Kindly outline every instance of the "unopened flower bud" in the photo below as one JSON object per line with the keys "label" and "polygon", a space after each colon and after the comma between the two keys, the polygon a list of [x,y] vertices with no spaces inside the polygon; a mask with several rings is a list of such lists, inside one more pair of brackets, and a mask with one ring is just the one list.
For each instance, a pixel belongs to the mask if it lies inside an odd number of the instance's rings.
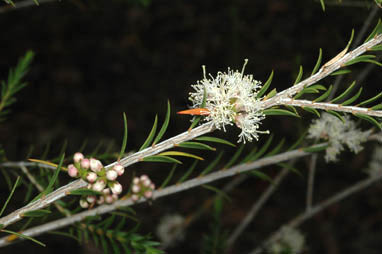
{"label": "unopened flower bud", "polygon": [[98,191],[100,192],[104,189],[106,185],[105,181],[101,180],[99,180],[95,183],[94,183],[92,187],[94,191]]}
{"label": "unopened flower bud", "polygon": [[114,170],[109,170],[106,172],[106,176],[108,180],[113,181],[118,177],[118,173]]}
{"label": "unopened flower bud", "polygon": [[96,196],[92,196],[94,195],[90,196],[87,196],[86,200],[88,201],[86,202],[93,203],[96,201]]}
{"label": "unopened flower bud", "polygon": [[114,201],[114,199],[112,195],[109,195],[105,196],[105,202],[109,204],[113,203]]}
{"label": "unopened flower bud", "polygon": [[97,201],[97,204],[100,205],[104,203],[105,202],[105,198],[102,196],[100,196]]}
{"label": "unopened flower bud", "polygon": [[132,192],[137,193],[141,190],[140,189],[139,185],[133,185],[132,190]]}
{"label": "unopened flower bud", "polygon": [[144,194],[145,197],[147,198],[151,198],[153,196],[153,192],[151,191],[146,191]]}
{"label": "unopened flower bud", "polygon": [[105,188],[102,192],[107,195],[108,194],[110,194],[110,189],[109,188]]}
{"label": "unopened flower bud", "polygon": [[83,158],[84,160],[84,155],[81,153],[78,152],[74,154],[73,158],[74,162],[79,163]]}
{"label": "unopened flower bud", "polygon": [[143,181],[143,185],[146,187],[149,187],[151,183],[151,180],[150,179],[146,179]]}
{"label": "unopened flower bud", "polygon": [[122,191],[122,186],[119,182],[115,182],[110,186],[112,187],[110,187],[113,194],[120,194]]}
{"label": "unopened flower bud", "polygon": [[118,195],[116,194],[112,194],[113,200],[116,201],[118,200]]}
{"label": "unopened flower bud", "polygon": [[89,169],[90,165],[90,163],[89,159],[85,159],[87,158],[83,159],[82,159],[80,163],[81,167],[84,169]]}
{"label": "unopened flower bud", "polygon": [[147,175],[142,175],[140,178],[141,181],[146,181],[144,180],[149,179]]}
{"label": "unopened flower bud", "polygon": [[69,164],[71,165],[68,165],[68,172],[69,176],[73,177],[77,177],[78,175],[78,170],[73,164]]}
{"label": "unopened flower bud", "polygon": [[135,202],[139,200],[139,196],[135,194],[134,193],[131,197],[131,199]]}
{"label": "unopened flower bud", "polygon": [[155,184],[153,183],[151,183],[150,188],[153,190],[155,190]]}
{"label": "unopened flower bud", "polygon": [[87,172],[86,179],[87,181],[91,183],[95,182],[97,179],[97,174],[93,172],[89,172],[88,174]]}
{"label": "unopened flower bud", "polygon": [[137,185],[138,183],[139,185],[140,179],[137,177],[135,177],[133,180],[133,184]]}
{"label": "unopened flower bud", "polygon": [[86,200],[82,199],[81,198],[80,202],[79,202],[81,207],[84,208],[88,208],[89,206],[88,202]]}
{"label": "unopened flower bud", "polygon": [[113,169],[116,171],[119,176],[121,176],[124,172],[124,168],[121,164],[117,163],[119,164],[114,165]]}
{"label": "unopened flower bud", "polygon": [[90,169],[95,172],[99,172],[103,167],[102,163],[99,160],[92,158],[90,160]]}

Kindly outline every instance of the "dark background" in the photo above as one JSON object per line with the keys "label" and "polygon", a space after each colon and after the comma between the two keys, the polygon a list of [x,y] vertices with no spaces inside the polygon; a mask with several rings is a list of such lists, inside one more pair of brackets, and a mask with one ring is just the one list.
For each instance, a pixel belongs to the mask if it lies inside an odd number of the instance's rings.
{"label": "dark background", "polygon": [[[128,151],[138,150],[149,132],[157,112],[161,123],[165,115],[167,98],[172,103],[171,123],[165,137],[170,137],[186,130],[190,119],[173,113],[187,108],[190,85],[202,78],[201,64],[207,65],[207,73],[215,74],[230,67],[240,70],[245,58],[250,59],[245,71],[264,83],[272,70],[276,72],[272,85],[279,91],[292,85],[301,64],[306,74],[310,73],[316,61],[319,48],[323,48],[323,62],[328,61],[345,47],[352,29],[359,31],[370,12],[372,1],[346,2],[341,5],[329,5],[324,13],[318,1],[311,0],[229,1],[214,0],[178,1],[154,1],[145,6],[136,2],[119,0],[98,1],[67,1],[47,3],[0,13],[1,34],[0,39],[0,78],[6,79],[8,71],[27,50],[32,49],[36,55],[26,80],[31,84],[17,95],[18,102],[12,106],[12,113],[0,127],[0,138],[10,161],[24,160],[27,155],[39,158],[47,144],[51,144],[49,157],[56,157],[66,141],[68,154],[72,154],[87,140],[86,152],[92,152],[102,141],[101,150],[109,146],[113,152],[118,152],[123,132],[122,111],[127,113],[129,128]],[[378,253],[382,246],[379,242],[382,231],[375,227],[382,222],[382,207],[378,197],[381,193],[380,185],[375,185],[362,193],[331,207],[302,226],[301,230],[306,233],[307,253]],[[270,233],[304,209],[307,161],[301,160],[298,168],[302,170],[304,177],[290,176],[237,243],[232,253],[246,253]],[[324,164],[320,156],[315,200],[319,201],[364,177],[360,170],[368,164],[368,149],[356,157],[345,153],[338,164]],[[142,234],[153,231],[161,216],[170,211],[189,215],[214,193],[199,188],[157,201],[150,205],[139,206],[137,217],[143,220]],[[269,183],[256,179],[249,179],[232,193],[232,202],[228,204],[222,219],[225,229],[231,230],[239,223],[259,194],[267,187]],[[18,253],[26,250],[32,253],[95,253],[71,240],[57,237],[44,236],[39,238],[49,245],[44,249],[29,242],[2,249],[1,253]],[[308,124],[313,115],[300,120],[283,117],[265,119],[263,127],[275,134],[275,145],[284,136],[290,144],[298,138],[298,131]],[[205,225],[209,218],[207,214],[189,228],[186,239],[178,248],[170,249],[168,253],[199,253],[202,235],[209,232]],[[168,173],[169,165],[137,164],[127,171],[149,172],[159,183]],[[374,95],[380,86],[381,73],[374,69],[362,84],[367,92],[362,96]],[[343,87],[350,83],[365,65],[352,67],[353,73],[344,78]],[[217,132],[216,135],[236,142],[238,131],[232,128],[229,133]],[[217,146],[229,157],[235,150]],[[1,200],[5,200],[8,190],[3,183]],[[268,171],[271,177],[281,169],[274,167]],[[372,21],[368,31],[372,30],[381,12]],[[334,83],[334,77],[321,82],[326,85]],[[9,211],[17,208],[21,204],[10,204]],[[208,153],[205,157],[212,158],[217,155]],[[220,181],[216,186],[221,187],[226,181]],[[266,138],[262,137],[259,142],[264,143]],[[129,181],[127,174],[124,184]],[[254,146],[249,144],[247,150]]]}

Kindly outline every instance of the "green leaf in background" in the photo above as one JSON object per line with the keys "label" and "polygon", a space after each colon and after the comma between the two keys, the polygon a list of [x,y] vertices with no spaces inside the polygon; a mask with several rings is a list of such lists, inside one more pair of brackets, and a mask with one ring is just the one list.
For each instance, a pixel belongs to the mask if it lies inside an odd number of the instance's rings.
{"label": "green leaf in background", "polygon": [[126,115],[127,114],[123,113],[124,127],[124,134],[122,143],[120,153],[118,158],[120,159],[123,155],[125,152],[127,142],[128,134],[128,128]]}
{"label": "green leaf in background", "polygon": [[148,147],[153,139],[156,131],[158,119],[158,117],[156,114],[153,126],[150,132],[148,137],[147,138],[144,143],[139,150],[140,151]]}
{"label": "green leaf in background", "polygon": [[200,136],[202,137],[198,137],[193,140],[202,141],[203,141],[219,143],[227,145],[234,147],[235,147],[237,146],[232,143],[223,139],[218,138],[214,137],[206,136]]}
{"label": "green leaf in background", "polygon": [[49,210],[43,209],[39,209],[37,210],[29,211],[22,214],[21,216],[24,217],[41,217],[51,213],[51,211]]}
{"label": "green leaf in background", "polygon": [[199,142],[189,142],[185,141],[187,142],[183,142],[175,146],[177,147],[188,148],[192,149],[196,149],[207,150],[216,151],[216,148],[210,146]]}
{"label": "green leaf in background", "polygon": [[263,111],[264,114],[268,116],[273,115],[277,115],[292,116],[297,117],[299,118],[300,116],[296,114],[295,113],[288,110],[280,109],[274,109],[270,108],[272,109],[267,109]]}
{"label": "green leaf in background", "polygon": [[166,115],[165,120],[162,126],[153,143],[154,144],[158,143],[159,141],[162,137],[166,131],[169,123],[171,111],[170,104],[169,100],[167,103],[167,111]]}
{"label": "green leaf in background", "polygon": [[200,160],[205,160],[201,157],[197,156],[193,154],[183,152],[175,151],[166,151],[168,152],[164,152],[157,155],[162,156],[181,156],[185,157],[194,158]]}
{"label": "green leaf in background", "polygon": [[143,158],[142,162],[143,161],[148,162],[158,162],[171,163],[175,163],[182,164],[182,162],[178,160],[171,157],[158,155],[154,155],[156,156],[150,156]]}
{"label": "green leaf in background", "polygon": [[272,81],[274,73],[273,69],[272,71],[266,82],[261,88],[258,93],[257,92],[256,98],[258,98],[258,99],[262,97],[268,89]]}

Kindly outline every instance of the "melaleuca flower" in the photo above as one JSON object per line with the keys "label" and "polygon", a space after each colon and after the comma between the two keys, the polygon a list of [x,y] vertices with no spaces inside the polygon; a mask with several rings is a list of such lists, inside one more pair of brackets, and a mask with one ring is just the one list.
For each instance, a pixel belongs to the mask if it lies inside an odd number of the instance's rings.
{"label": "melaleuca flower", "polygon": [[113,181],[118,177],[118,173],[114,170],[113,169],[106,171],[106,176],[108,180]]}
{"label": "melaleuca flower", "polygon": [[211,121],[217,129],[222,129],[226,132],[226,125],[231,125],[235,124],[241,131],[238,142],[252,141],[254,139],[258,139],[259,133],[269,133],[266,131],[259,131],[259,124],[265,117],[260,101],[257,97],[257,93],[261,87],[261,82],[254,79],[252,75],[244,75],[244,70],[247,59],[241,72],[228,69],[228,72],[218,72],[215,78],[211,76],[207,79],[204,67],[204,78],[191,87],[196,91],[190,93],[189,99],[193,104],[192,109],[179,112],[181,114],[204,115],[206,121]]}
{"label": "melaleuca flower", "polygon": [[101,171],[101,170],[103,167],[102,163],[99,160],[92,158],[90,160],[90,169],[95,172],[97,172]]}
{"label": "melaleuca flower", "polygon": [[303,252],[303,250],[305,243],[305,237],[299,230],[286,226],[282,228],[282,234],[281,238],[270,246],[268,248],[269,253],[274,254],[291,253],[298,254]]}
{"label": "melaleuca flower", "polygon": [[78,175],[78,170],[73,164],[69,164],[71,165],[68,165],[68,172],[69,176],[73,177],[77,177]]}
{"label": "melaleuca flower", "polygon": [[82,153],[78,152],[74,154],[73,159],[74,162],[79,163],[83,158],[84,160],[84,155]]}
{"label": "melaleuca flower", "polygon": [[156,231],[157,235],[161,241],[162,245],[167,246],[171,246],[175,245],[176,242],[181,240],[184,238],[185,234],[185,229],[186,219],[182,216],[179,214],[170,214],[163,217],[162,217]]}
{"label": "melaleuca flower", "polygon": [[155,189],[155,184],[151,181],[147,175],[143,175],[140,177],[135,177],[133,180],[133,184],[131,188],[131,189],[133,193],[131,196],[131,198],[134,202],[138,201],[140,197],[144,197],[148,199],[153,197],[153,192]]}
{"label": "melaleuca flower", "polygon": [[122,185],[118,182],[117,181],[113,182],[110,186],[110,188],[113,194],[117,194],[117,195],[121,193],[122,191]]}
{"label": "melaleuca flower", "polygon": [[345,144],[352,152],[357,153],[363,149],[362,143],[366,141],[368,136],[370,135],[371,131],[366,131],[364,132],[356,128],[355,122],[351,120],[349,116],[345,114],[343,121],[332,115],[327,113],[323,113],[320,119],[315,119],[310,126],[308,132],[308,137],[310,138],[327,140],[329,144],[328,148],[326,150],[325,159],[327,162],[332,161],[336,161],[338,156],[340,152],[344,150]]}
{"label": "melaleuca flower", "polygon": [[113,170],[115,170],[118,174],[120,177],[124,172],[124,167],[120,164],[118,163],[113,166]]}
{"label": "melaleuca flower", "polygon": [[97,191],[101,192],[106,186],[106,184],[104,180],[99,180],[92,185],[92,189],[95,191]]}
{"label": "melaleuca flower", "polygon": [[96,181],[97,179],[97,174],[93,172],[89,172],[88,174],[87,172],[86,179],[89,183],[92,183]]}
{"label": "melaleuca flower", "polygon": [[80,163],[81,167],[84,169],[89,169],[90,165],[90,163],[89,159],[85,159],[87,158],[83,159],[82,159]]}

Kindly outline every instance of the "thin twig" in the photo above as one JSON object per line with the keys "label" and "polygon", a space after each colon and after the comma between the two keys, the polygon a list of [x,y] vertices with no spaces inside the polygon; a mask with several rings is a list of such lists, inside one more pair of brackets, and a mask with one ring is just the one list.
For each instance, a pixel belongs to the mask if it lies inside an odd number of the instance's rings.
{"label": "thin twig", "polygon": [[292,106],[305,107],[309,107],[317,109],[330,110],[355,114],[363,114],[371,116],[382,117],[382,110],[374,111],[376,110],[371,110],[368,108],[359,107],[355,106],[344,106],[340,104],[336,104],[323,102],[317,102],[306,100],[295,100],[291,98],[282,98],[284,99],[280,99],[280,104]]}
{"label": "thin twig", "polygon": [[[254,162],[235,166],[229,169],[222,170],[186,181],[180,184],[176,184],[153,192],[153,198],[155,199],[180,192],[221,179],[260,168],[278,163],[295,158],[300,158],[311,154],[300,149],[296,150],[286,152],[276,155],[260,159]],[[103,205],[91,210],[86,211],[73,215],[70,217],[64,218],[57,220],[25,230],[22,234],[32,237],[37,236],[48,231],[56,230],[83,220],[88,216],[93,216],[108,213],[118,209],[120,207],[126,207],[135,204],[130,198],[129,199],[121,200],[109,205]],[[14,242],[9,241],[14,238],[9,238],[5,237],[0,239],[0,247],[8,245]],[[138,203],[146,202],[148,200],[140,199]],[[320,144],[313,147],[318,147],[325,144]]]}
{"label": "thin twig", "polygon": [[304,222],[331,205],[336,203],[350,196],[355,193],[364,189],[374,183],[378,181],[382,178],[382,174],[378,175],[379,176],[370,177],[355,184],[338,193],[314,206],[308,211],[306,211],[296,217],[284,225],[278,230],[272,234],[266,241],[257,248],[249,254],[257,254],[261,253],[266,247],[280,239],[282,236],[282,228],[286,226],[288,227],[295,228],[299,226]]}
{"label": "thin twig", "polygon": [[313,154],[310,159],[309,171],[308,176],[308,183],[306,201],[306,211],[308,211],[311,209],[313,202],[314,181],[314,179],[316,170],[317,160],[318,155],[317,154]]}
{"label": "thin twig", "polygon": [[266,190],[266,191],[261,194],[260,198],[256,201],[240,224],[236,227],[234,231],[227,241],[228,250],[229,249],[231,249],[234,243],[237,239],[248,226],[250,223],[256,216],[265,203],[269,198],[277,189],[279,185],[289,172],[289,169],[285,168],[275,177],[275,178],[272,182],[272,183]]}

